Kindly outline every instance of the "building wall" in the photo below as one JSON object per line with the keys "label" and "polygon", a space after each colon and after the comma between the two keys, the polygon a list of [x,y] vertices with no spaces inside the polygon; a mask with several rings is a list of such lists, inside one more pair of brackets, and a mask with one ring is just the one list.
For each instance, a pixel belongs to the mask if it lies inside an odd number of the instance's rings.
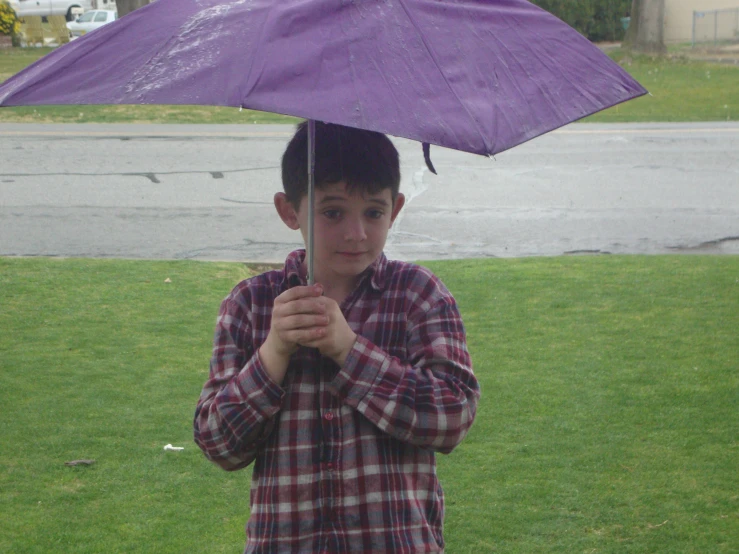
{"label": "building wall", "polygon": [[[693,30],[693,11],[706,12],[714,10],[734,9],[739,10],[739,0],[665,0],[665,20],[664,37],[665,43],[691,42]],[[718,38],[722,40],[732,39],[739,39],[735,34],[737,27],[737,12],[719,14],[718,21]],[[705,16],[696,20],[696,33],[699,40],[713,40],[714,32],[714,14],[706,14]]]}

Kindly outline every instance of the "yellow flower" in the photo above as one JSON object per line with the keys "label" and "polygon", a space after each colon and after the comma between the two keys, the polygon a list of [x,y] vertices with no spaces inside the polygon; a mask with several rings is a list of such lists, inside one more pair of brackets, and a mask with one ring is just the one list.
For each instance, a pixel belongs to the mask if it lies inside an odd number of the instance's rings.
{"label": "yellow flower", "polygon": [[20,23],[13,9],[12,9],[7,1],[0,1],[0,34],[5,35],[14,35],[18,33],[20,29]]}

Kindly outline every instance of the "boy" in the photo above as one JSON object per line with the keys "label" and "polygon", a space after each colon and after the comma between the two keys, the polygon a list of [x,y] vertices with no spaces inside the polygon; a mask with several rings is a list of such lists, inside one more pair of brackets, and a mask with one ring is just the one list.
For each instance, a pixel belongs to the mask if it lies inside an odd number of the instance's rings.
{"label": "boy", "polygon": [[[387,260],[382,252],[388,231],[403,205],[398,154],[389,139],[382,134],[316,122],[314,270],[316,285],[306,286],[305,252],[299,249],[288,256],[284,268],[242,281],[223,302],[217,321],[210,373],[199,400],[194,421],[194,439],[208,458],[226,470],[237,470],[254,462],[245,553],[390,552],[443,552],[443,494],[435,472],[435,451],[448,453],[460,442],[473,422],[479,391],[468,354],[462,322],[452,295],[430,271],[412,264]],[[284,224],[307,235],[307,124],[302,123],[281,160],[284,192],[275,194],[275,207]]]}

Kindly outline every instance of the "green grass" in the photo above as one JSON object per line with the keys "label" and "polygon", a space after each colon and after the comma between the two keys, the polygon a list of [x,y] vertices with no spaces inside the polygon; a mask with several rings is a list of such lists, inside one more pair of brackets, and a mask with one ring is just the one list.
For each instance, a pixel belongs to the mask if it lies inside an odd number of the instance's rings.
{"label": "green grass", "polygon": [[[735,552],[739,534],[739,256],[606,256],[453,261],[428,263],[457,296],[466,325],[474,365],[483,390],[477,421],[466,441],[450,456],[439,456],[439,474],[447,495],[447,553],[531,552]],[[206,376],[215,316],[222,297],[249,272],[242,264],[0,258],[0,398],[4,420],[0,440],[0,552],[239,552],[243,548],[250,470],[227,474],[208,463],[191,441],[191,421],[195,403]],[[93,467],[66,467],[65,460],[95,458]],[[186,447],[182,453],[162,451],[167,442]]]}
{"label": "green grass", "polygon": [[[682,121],[739,121],[739,67],[693,61],[677,56],[663,58],[631,57],[620,50],[609,54],[650,91],[651,95],[625,103],[585,119],[589,122],[659,122]],[[0,112],[0,122],[75,123],[142,123],[296,123],[296,118],[249,110],[195,106],[45,106],[37,107],[3,108]],[[9,77],[50,50],[35,48],[14,48],[0,51],[0,81]]]}
{"label": "green grass", "polygon": [[[192,442],[191,422],[196,398],[205,374],[218,301],[246,273],[240,265],[77,260],[0,259],[0,368],[0,387],[4,418],[0,459],[0,552],[236,552],[243,548],[242,522],[248,506],[248,473],[228,474],[206,463]],[[97,460],[92,467],[66,467],[63,462],[89,458]],[[187,447],[180,453],[163,452],[166,443]]]}
{"label": "green grass", "polygon": [[644,56],[631,57],[622,51],[616,51],[610,55],[652,94],[641,97],[588,117],[583,121],[604,123],[629,122],[739,121],[739,66],[695,61],[682,57],[651,58]]}
{"label": "green grass", "polygon": [[20,71],[41,57],[51,52],[54,48],[17,48],[0,49],[0,83],[16,73]]}

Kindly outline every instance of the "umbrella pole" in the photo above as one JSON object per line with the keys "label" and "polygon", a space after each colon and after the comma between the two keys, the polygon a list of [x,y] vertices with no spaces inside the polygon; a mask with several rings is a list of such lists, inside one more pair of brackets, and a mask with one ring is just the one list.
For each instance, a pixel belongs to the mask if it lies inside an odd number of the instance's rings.
{"label": "umbrella pole", "polygon": [[315,121],[311,119],[308,122],[307,144],[308,150],[308,161],[307,165],[308,177],[308,238],[306,248],[306,255],[308,279],[308,285],[314,285],[314,225],[315,187],[314,179],[315,165]]}

